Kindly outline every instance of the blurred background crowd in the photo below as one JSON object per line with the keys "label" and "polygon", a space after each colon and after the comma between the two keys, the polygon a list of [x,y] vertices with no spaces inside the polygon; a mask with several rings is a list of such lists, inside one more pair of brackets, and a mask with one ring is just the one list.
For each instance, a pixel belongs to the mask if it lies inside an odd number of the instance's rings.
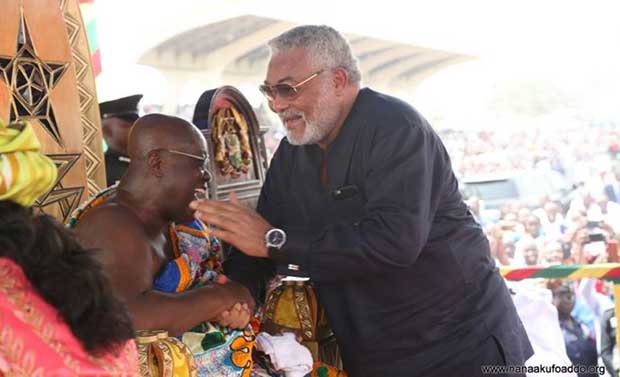
{"label": "blurred background crowd", "polygon": [[[527,130],[459,131],[445,130],[441,134],[451,155],[455,170],[460,179],[461,189],[472,212],[483,227],[490,243],[493,257],[499,266],[518,267],[598,264],[618,261],[618,246],[620,231],[620,166],[617,124],[570,127],[559,132],[542,128]],[[612,284],[598,280],[585,278],[571,281],[556,281],[544,279],[525,280],[517,283],[509,282],[517,294],[516,305],[536,349],[536,360],[530,360],[530,365],[540,361],[545,366],[553,360],[561,364],[606,366],[608,375],[617,376],[618,356],[614,350],[616,321],[614,313]],[[555,333],[545,320],[558,318],[562,334]],[[600,370],[578,374],[582,376],[600,375]]]}

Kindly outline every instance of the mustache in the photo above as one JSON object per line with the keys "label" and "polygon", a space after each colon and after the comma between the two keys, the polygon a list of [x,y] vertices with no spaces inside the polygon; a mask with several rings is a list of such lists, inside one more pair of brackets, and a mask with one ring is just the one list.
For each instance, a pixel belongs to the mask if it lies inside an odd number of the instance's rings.
{"label": "mustache", "polygon": [[277,114],[283,122],[287,119],[292,117],[301,116],[305,121],[305,113],[301,111],[293,110],[285,110]]}

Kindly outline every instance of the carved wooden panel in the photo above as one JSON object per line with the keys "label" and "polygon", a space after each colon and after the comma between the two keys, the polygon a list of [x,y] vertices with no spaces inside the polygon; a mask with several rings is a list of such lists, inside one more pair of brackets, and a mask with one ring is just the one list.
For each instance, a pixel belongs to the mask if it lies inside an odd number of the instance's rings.
{"label": "carved wooden panel", "polygon": [[210,197],[222,200],[226,200],[230,192],[235,191],[241,201],[255,209],[267,166],[266,152],[256,116],[250,104],[238,90],[231,86],[224,86],[215,90],[211,90],[204,93],[198,102],[194,116],[194,122],[201,128],[209,146],[210,160],[210,169],[214,178],[209,188]]}
{"label": "carved wooden panel", "polygon": [[0,119],[7,121],[23,119],[31,122],[46,154],[53,159],[59,170],[58,179],[51,191],[43,195],[35,204],[41,211],[52,214],[64,222],[77,206],[91,194],[105,187],[105,169],[102,149],[101,134],[94,78],[91,70],[87,40],[77,1],[71,0],[0,0]]}

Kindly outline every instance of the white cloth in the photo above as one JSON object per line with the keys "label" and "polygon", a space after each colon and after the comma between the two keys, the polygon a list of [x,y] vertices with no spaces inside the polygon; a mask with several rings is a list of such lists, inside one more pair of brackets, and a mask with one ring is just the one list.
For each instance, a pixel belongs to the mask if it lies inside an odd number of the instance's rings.
{"label": "white cloth", "polygon": [[597,342],[597,350],[600,355],[600,342],[601,336],[600,332],[601,330],[600,325],[603,314],[607,309],[614,307],[613,302],[610,298],[596,291],[595,287],[596,279],[588,278],[582,278],[578,287],[576,290],[576,297],[581,299],[592,311],[593,316],[594,328]]}
{"label": "white cloth", "polygon": [[264,332],[257,334],[256,341],[257,348],[269,356],[274,368],[279,371],[283,371],[286,377],[303,377],[312,371],[313,361],[310,351],[296,340],[294,333],[285,333],[280,336],[273,336]]}
{"label": "white cloth", "polygon": [[[512,296],[514,303],[534,350],[534,355],[526,361],[525,366],[550,365],[568,366],[572,364],[566,353],[564,338],[559,323],[557,309],[551,303],[551,293],[548,289],[536,287],[531,281],[518,282],[508,282],[509,286],[517,293]],[[565,377],[576,377],[575,373],[559,373],[552,376]],[[527,374],[528,377],[543,376],[547,374]]]}

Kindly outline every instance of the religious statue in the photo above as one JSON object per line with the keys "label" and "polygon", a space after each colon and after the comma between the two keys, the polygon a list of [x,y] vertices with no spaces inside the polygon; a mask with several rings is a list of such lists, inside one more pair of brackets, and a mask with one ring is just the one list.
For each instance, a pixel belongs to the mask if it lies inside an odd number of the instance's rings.
{"label": "religious statue", "polygon": [[230,176],[234,179],[238,178],[243,174],[247,173],[252,162],[252,153],[249,139],[247,122],[235,108],[231,106],[218,109],[214,117],[214,127],[211,135],[214,147],[214,160],[222,176]]}

